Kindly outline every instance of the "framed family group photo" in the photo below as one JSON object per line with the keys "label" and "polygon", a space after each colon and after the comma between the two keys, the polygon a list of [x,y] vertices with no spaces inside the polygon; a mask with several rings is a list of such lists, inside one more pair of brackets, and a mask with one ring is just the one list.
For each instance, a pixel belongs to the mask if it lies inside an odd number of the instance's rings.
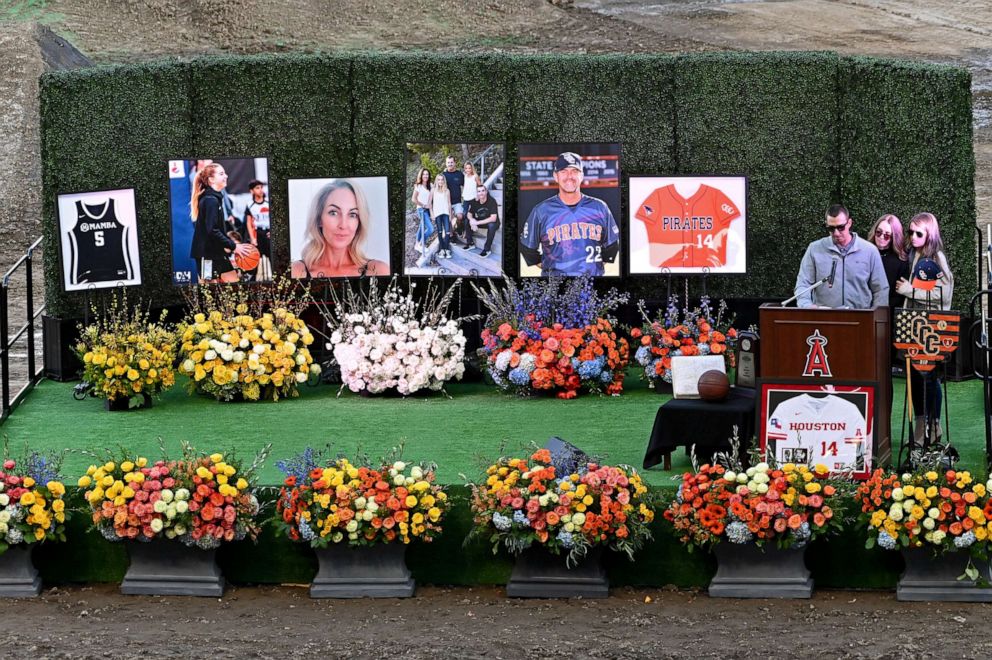
{"label": "framed family group photo", "polygon": [[417,276],[494,277],[503,275],[504,242],[503,238],[505,145],[501,143],[410,143],[406,145],[405,211],[403,229],[404,247],[402,268],[404,274]]}

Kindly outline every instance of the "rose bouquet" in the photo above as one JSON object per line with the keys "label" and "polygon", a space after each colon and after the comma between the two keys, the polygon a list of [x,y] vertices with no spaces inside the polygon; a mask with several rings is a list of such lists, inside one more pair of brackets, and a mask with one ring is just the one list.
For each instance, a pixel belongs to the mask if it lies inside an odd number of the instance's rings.
{"label": "rose bouquet", "polygon": [[842,519],[838,514],[841,498],[839,487],[828,477],[827,467],[818,465],[812,470],[805,465],[785,464],[779,468],[760,463],[737,473],[720,465],[703,465],[697,471],[684,473],[676,496],[664,513],[665,519],[672,523],[679,538],[690,550],[724,541],[740,544],[774,542],[779,548],[802,547],[810,541],[840,528]]}
{"label": "rose bouquet", "polygon": [[629,360],[629,344],[614,331],[615,320],[610,316],[613,309],[627,300],[626,295],[618,294],[615,289],[602,296],[595,291],[591,277],[580,277],[568,281],[558,278],[526,282],[518,288],[508,277],[502,291],[491,282],[488,291],[472,286],[489,311],[482,337],[483,347],[478,351],[488,374],[500,389],[525,395],[540,392],[555,393],[559,398],[572,399],[582,390],[618,395],[622,392],[625,370]]}
{"label": "rose bouquet", "polygon": [[83,365],[83,380],[92,385],[94,394],[107,400],[126,399],[139,394],[153,395],[172,387],[175,381],[174,363],[176,350],[174,333],[162,324],[149,321],[148,311],[138,306],[129,307],[126,296],[115,296],[105,314],[98,314],[94,322],[86,326],[79,325],[80,339],[74,348]]}
{"label": "rose bouquet", "polygon": [[317,303],[327,327],[327,344],[341,370],[342,386],[354,392],[382,393],[391,389],[405,396],[421,390],[441,390],[448,381],[461,379],[464,372],[465,345],[466,339],[460,327],[462,322],[473,317],[457,318],[450,314],[449,307],[454,293],[460,285],[459,280],[443,292],[430,281],[419,299],[414,298],[416,283],[411,283],[407,292],[402,291],[398,279],[394,277],[384,289],[380,289],[375,279],[370,280],[368,292],[356,292],[348,283],[341,297],[331,289],[335,297],[332,305]]}
{"label": "rose bouquet", "polygon": [[121,461],[109,460],[100,465],[91,465],[78,482],[90,507],[94,526],[108,541],[129,540],[148,541],[157,538],[177,539],[188,545],[207,549],[216,547],[223,541],[239,540],[248,536],[256,538],[259,528],[255,521],[260,508],[253,493],[254,473],[269,449],[263,450],[249,469],[244,469],[240,462],[217,452],[208,456],[198,455],[189,445],[184,445],[182,460],[161,460],[151,463],[144,457],[124,457]]}
{"label": "rose bouquet", "polygon": [[109,460],[100,465],[90,465],[85,474],[78,480],[78,486],[84,490],[85,498],[90,505],[93,524],[107,540],[150,540],[160,535],[170,539],[187,535],[189,528],[189,505],[190,491],[176,462],[158,461],[150,465],[146,457],[128,457],[119,461]]}
{"label": "rose bouquet", "polygon": [[975,481],[969,472],[951,470],[941,471],[922,468],[914,472],[899,474],[878,469],[857,488],[856,500],[861,506],[859,521],[867,530],[866,548],[877,546],[890,550],[901,548],[929,548],[938,553],[963,549],[973,554],[985,554],[992,534],[992,500],[989,495],[992,482]]}
{"label": "rose bouquet", "polygon": [[689,309],[687,293],[685,307],[680,311],[676,295],[670,296],[666,309],[653,319],[648,316],[643,300],[637,304],[644,322],[642,326],[633,328],[630,333],[636,348],[634,360],[644,368],[643,376],[653,388],[660,381],[671,383],[671,357],[682,355],[724,355],[728,369],[734,366],[737,331],[731,326],[732,318],[727,318],[726,302],[721,300],[715,314],[708,296],[702,296],[698,307]]}
{"label": "rose bouquet", "polygon": [[354,465],[345,457],[321,463],[310,448],[294,459],[277,464],[287,475],[278,500],[275,519],[278,526],[292,540],[306,542],[317,548],[340,543],[356,546],[395,542],[408,544],[412,541],[431,542],[441,531],[441,524],[448,507],[448,496],[435,482],[435,466],[415,465],[397,461],[376,466]]}
{"label": "rose bouquet", "polygon": [[214,452],[208,456],[188,456],[181,464],[187,479],[191,482],[189,508],[191,519],[188,536],[184,541],[192,545],[207,549],[218,546],[222,541],[240,540],[246,537],[256,539],[261,527],[256,520],[260,507],[253,491],[256,486],[254,474],[268,452],[268,446],[247,470],[237,458]]}
{"label": "rose bouquet", "polygon": [[269,311],[256,310],[252,312],[245,292],[224,289],[218,296],[206,292],[203,299],[194,300],[192,317],[180,326],[180,372],[189,377],[188,391],[205,393],[227,402],[239,396],[249,400],[269,399],[276,401],[281,398],[298,396],[298,387],[319,371],[308,348],[315,341],[306,324],[291,308],[278,303]]}
{"label": "rose bouquet", "polygon": [[30,544],[48,540],[65,541],[65,524],[67,517],[64,498],[65,488],[59,473],[60,458],[30,452],[25,457],[17,459],[6,457],[0,469],[0,555],[13,545]]}
{"label": "rose bouquet", "polygon": [[571,474],[557,475],[549,449],[540,449],[527,460],[519,458],[501,458],[487,469],[484,483],[470,484],[475,527],[468,538],[484,535],[492,545],[494,554],[503,546],[512,554],[518,554],[536,542],[555,554],[567,553],[567,563],[571,566],[595,546],[602,546],[626,553],[630,557],[652,537],[647,525],[654,519],[654,512],[646,496],[648,491],[633,468],[605,466],[590,463]]}

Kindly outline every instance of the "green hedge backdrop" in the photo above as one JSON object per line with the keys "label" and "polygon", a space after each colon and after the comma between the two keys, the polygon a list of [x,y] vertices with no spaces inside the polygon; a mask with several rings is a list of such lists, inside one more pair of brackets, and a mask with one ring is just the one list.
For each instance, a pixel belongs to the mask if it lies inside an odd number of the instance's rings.
{"label": "green hedge backdrop", "polygon": [[[958,308],[976,291],[974,201],[970,74],[963,68],[817,53],[730,53],[672,56],[367,54],[218,57],[49,73],[41,83],[46,295],[49,315],[68,319],[82,314],[87,294],[62,292],[55,197],[60,193],[126,187],[136,188],[144,298],[161,307],[181,302],[181,295],[172,285],[166,163],[169,158],[269,156],[275,269],[288,269],[286,178],[382,174],[390,177],[393,268],[398,269],[404,204],[404,142],[498,141],[507,143],[505,269],[516,275],[516,143],[534,141],[616,141],[623,144],[621,172],[640,174],[744,174],[750,177],[748,201],[749,275],[709,277],[709,293],[736,297],[787,296],[807,242],[822,235],[823,210],[837,200],[847,205],[862,236],[877,216],[891,211],[905,220],[924,209],[938,216],[955,276]],[[628,277],[623,284],[637,296],[657,297],[661,289],[658,278]]]}

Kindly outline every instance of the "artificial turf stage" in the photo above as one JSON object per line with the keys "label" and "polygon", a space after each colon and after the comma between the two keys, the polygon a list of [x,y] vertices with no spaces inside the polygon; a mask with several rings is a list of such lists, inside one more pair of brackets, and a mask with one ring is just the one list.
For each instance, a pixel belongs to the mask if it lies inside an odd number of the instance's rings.
{"label": "artificial turf stage", "polygon": [[[522,399],[500,394],[484,384],[453,384],[447,389],[452,397],[366,398],[346,392],[336,399],[337,387],[304,388],[300,398],[274,403],[218,403],[207,398],[187,396],[180,387],[166,394],[149,410],[107,413],[99,399],[72,400],[72,383],[41,382],[0,428],[16,451],[25,442],[29,447],[96,451],[124,447],[151,457],[157,456],[160,435],[171,454],[183,438],[207,451],[234,449],[246,459],[268,441],[274,448],[260,475],[262,484],[277,485],[282,477],[274,463],[312,445],[332,444],[333,451],[352,455],[359,447],[372,458],[405,441],[404,459],[438,462],[440,482],[448,484],[453,506],[444,522],[444,533],[432,544],[411,544],[406,561],[419,584],[501,584],[507,581],[513,562],[504,552],[494,555],[484,542],[462,545],[472,523],[463,477],[479,475],[481,461],[497,457],[502,443],[510,453],[556,434],[611,462],[640,466],[658,406],[667,399],[633,378],[622,397],[583,397],[570,401],[540,398]],[[126,543],[109,543],[89,528],[89,519],[79,494],[71,494],[75,514],[69,523],[67,544],[41,544],[34,561],[46,583],[120,581],[128,565]],[[652,528],[654,539],[630,562],[620,555],[607,554],[606,567],[612,585],[705,587],[715,571],[715,559],[707,552],[688,553],[659,516]],[[812,543],[805,558],[818,587],[892,589],[903,567],[899,553],[865,549],[862,532],[851,526],[836,537]],[[245,540],[223,546],[217,557],[226,579],[236,583],[309,583],[316,571],[316,560],[307,546],[287,541],[266,525],[257,545]],[[984,425],[980,382],[949,383],[950,433],[962,456],[961,467],[984,473]],[[654,486],[675,487],[671,477],[690,466],[681,451],[673,456],[671,473],[657,468],[645,472],[646,480]],[[63,470],[72,484],[91,461],[91,457],[75,451],[67,455]],[[899,437],[902,380],[897,381],[893,433]],[[275,489],[260,494],[270,514]]]}
{"label": "artificial turf stage", "polygon": [[[447,387],[450,398],[438,394],[400,398],[367,398],[329,385],[302,388],[300,397],[272,403],[220,403],[202,396],[188,396],[180,384],[157,399],[151,409],[125,412],[106,412],[100,399],[73,400],[72,384],[43,380],[0,428],[16,450],[26,442],[33,449],[98,450],[123,447],[152,459],[159,456],[159,437],[172,455],[178,455],[179,440],[187,440],[199,449],[213,452],[233,449],[238,456],[249,459],[269,441],[273,448],[259,477],[262,484],[275,485],[283,480],[275,462],[295,455],[309,445],[316,448],[330,444],[332,452],[353,456],[358,449],[375,459],[403,442],[405,461],[432,461],[438,464],[438,481],[458,485],[479,475],[483,465],[498,457],[501,450],[519,455],[532,443],[542,444],[555,434],[605,461],[641,467],[657,408],[671,397],[653,391],[635,377],[627,377],[625,394],[617,397],[585,396],[569,401],[543,397],[524,399],[500,393],[483,383],[453,383]],[[962,456],[961,467],[985,474],[982,382],[948,383],[949,435]],[[642,472],[651,486],[673,486],[672,476],[690,468],[689,460],[681,450],[672,455],[672,472],[664,472],[660,466]],[[896,450],[902,424],[903,379],[896,379],[892,418],[893,454]],[[65,457],[64,472],[72,483],[93,460],[76,450]]]}
{"label": "artificial turf stage", "polygon": [[[457,485],[479,475],[484,464],[504,453],[522,454],[532,442],[540,445],[556,434],[604,461],[641,467],[657,408],[670,397],[653,391],[635,377],[627,377],[624,395],[616,397],[586,395],[570,401],[542,397],[525,399],[499,393],[493,387],[479,383],[453,383],[447,388],[450,398],[437,394],[400,398],[368,398],[345,391],[338,397],[338,386],[303,387],[300,398],[262,403],[222,403],[200,396],[187,396],[181,383],[154,402],[152,409],[124,412],[106,412],[101,399],[74,400],[71,395],[73,384],[43,380],[0,428],[16,450],[26,442],[30,448],[88,450],[123,447],[151,458],[159,456],[159,437],[172,455],[178,455],[179,440],[188,440],[199,449],[213,452],[233,449],[238,456],[249,459],[269,441],[273,448],[259,477],[262,484],[275,485],[283,480],[275,462],[295,455],[309,445],[318,448],[330,444],[333,452],[353,456],[359,449],[375,459],[402,442],[404,460],[437,462],[439,482]],[[980,381],[948,383],[949,434],[962,456],[961,467],[985,474],[984,427]],[[671,473],[658,466],[643,472],[649,485],[673,486],[672,476],[690,468],[689,460],[681,450],[673,454]],[[91,457],[74,451],[66,456],[64,472],[71,483],[93,462]],[[892,423],[895,454],[902,424],[903,379],[896,379]]]}

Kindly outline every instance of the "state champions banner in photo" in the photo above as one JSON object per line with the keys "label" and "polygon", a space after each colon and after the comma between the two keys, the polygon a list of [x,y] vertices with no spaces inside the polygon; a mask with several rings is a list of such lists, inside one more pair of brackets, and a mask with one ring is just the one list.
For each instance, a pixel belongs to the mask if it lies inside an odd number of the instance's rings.
{"label": "state champions banner in photo", "polygon": [[908,356],[914,369],[923,372],[932,371],[938,362],[943,361],[956,350],[959,340],[961,312],[955,311],[900,309],[895,312],[894,346]]}

